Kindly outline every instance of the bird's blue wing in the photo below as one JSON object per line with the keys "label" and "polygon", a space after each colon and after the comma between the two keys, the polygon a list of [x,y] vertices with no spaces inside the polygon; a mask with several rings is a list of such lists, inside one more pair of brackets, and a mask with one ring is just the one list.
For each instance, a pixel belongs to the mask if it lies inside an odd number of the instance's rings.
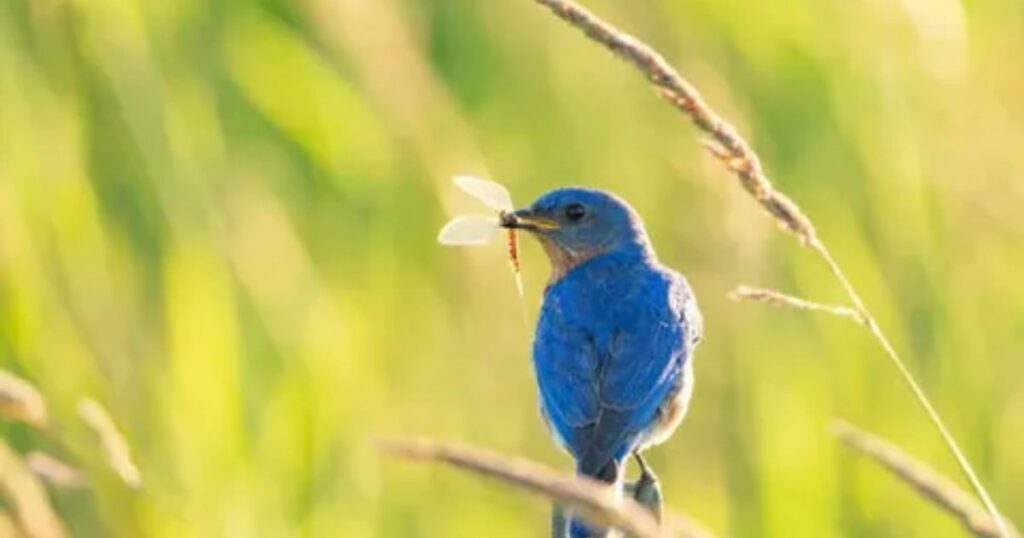
{"label": "bird's blue wing", "polygon": [[534,362],[542,404],[552,427],[574,455],[576,446],[574,440],[579,432],[595,422],[598,410],[598,384],[599,356],[593,336],[584,325],[572,322],[563,307],[571,306],[562,304],[559,297],[548,297],[539,321],[534,347]]}
{"label": "bird's blue wing", "polygon": [[654,282],[638,292],[643,296],[623,303],[630,310],[620,317],[621,321],[604,358],[599,387],[599,401],[600,411],[591,431],[586,450],[578,456],[577,465],[580,471],[589,474],[600,471],[611,460],[621,460],[634,448],[638,438],[658,417],[660,408],[679,387],[683,367],[689,358],[691,349],[686,334],[685,322],[681,315],[666,299],[666,290]]}
{"label": "bird's blue wing", "polygon": [[579,472],[595,476],[610,461],[627,455],[638,435],[654,421],[663,402],[676,389],[683,365],[689,357],[692,341],[685,319],[691,297],[682,277],[658,272],[637,275],[628,290],[617,290],[613,297],[595,296],[591,287],[589,297],[565,297],[556,293],[548,296],[539,325],[534,356],[542,400],[552,425],[576,458]]}

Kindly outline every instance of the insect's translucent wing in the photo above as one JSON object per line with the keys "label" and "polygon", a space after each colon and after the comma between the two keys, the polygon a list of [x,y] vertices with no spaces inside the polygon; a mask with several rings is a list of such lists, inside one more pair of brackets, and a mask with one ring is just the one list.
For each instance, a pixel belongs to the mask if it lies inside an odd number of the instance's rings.
{"label": "insect's translucent wing", "polygon": [[504,186],[492,181],[472,176],[464,175],[455,176],[453,180],[458,187],[470,195],[478,199],[493,209],[501,211],[510,211],[514,209],[509,192]]}
{"label": "insect's translucent wing", "polygon": [[450,245],[477,246],[488,244],[495,238],[500,229],[497,218],[479,215],[468,215],[457,217],[448,222],[439,232],[438,240],[441,244]]}

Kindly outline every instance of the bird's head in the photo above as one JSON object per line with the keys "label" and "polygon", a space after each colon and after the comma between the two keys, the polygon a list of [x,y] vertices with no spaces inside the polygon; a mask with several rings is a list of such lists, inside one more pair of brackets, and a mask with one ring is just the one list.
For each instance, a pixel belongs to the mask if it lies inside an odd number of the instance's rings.
{"label": "bird's head", "polygon": [[543,195],[528,207],[503,214],[500,221],[503,227],[528,231],[540,241],[552,264],[552,281],[556,280],[580,263],[610,253],[618,253],[644,255],[650,254],[650,246],[641,218],[629,204],[619,197],[607,191],[578,187],[569,187],[553,190]]}

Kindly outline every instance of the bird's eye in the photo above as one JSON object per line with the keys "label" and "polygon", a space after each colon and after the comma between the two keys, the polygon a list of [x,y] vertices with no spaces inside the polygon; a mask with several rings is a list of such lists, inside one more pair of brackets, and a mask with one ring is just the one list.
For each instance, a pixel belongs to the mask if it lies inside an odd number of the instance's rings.
{"label": "bird's eye", "polygon": [[566,217],[571,221],[578,221],[582,219],[585,215],[586,211],[583,205],[578,203],[572,203],[566,207],[565,212]]}

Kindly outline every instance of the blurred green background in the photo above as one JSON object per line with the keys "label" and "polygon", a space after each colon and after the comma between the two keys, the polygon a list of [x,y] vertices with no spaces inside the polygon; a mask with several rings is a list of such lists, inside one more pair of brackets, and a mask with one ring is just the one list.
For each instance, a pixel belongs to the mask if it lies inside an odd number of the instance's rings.
{"label": "blurred green background", "polygon": [[[960,481],[955,464],[874,341],[846,320],[729,301],[726,293],[738,283],[768,286],[822,301],[841,302],[841,291],[817,259],[774,225],[700,145],[689,122],[659,100],[635,72],[530,1],[448,0],[165,1],[123,0],[6,0],[0,3],[0,366],[36,383],[94,484],[88,491],[54,491],[54,501],[72,536],[542,536],[549,512],[544,502],[462,473],[380,458],[370,444],[376,435],[421,435],[467,442],[569,468],[538,420],[527,331],[501,246],[458,250],[436,245],[436,231],[452,214],[481,209],[449,183],[453,173],[485,174],[506,184],[520,203],[556,186],[575,183],[614,189],[644,214],[662,260],[688,274],[706,315],[706,336],[697,356],[698,385],[689,417],[672,441],[651,453],[670,504],[726,536],[957,536],[960,527],[890,476],[839,446],[826,429],[836,416],[879,432]],[[1024,522],[1024,212],[1024,62],[1024,4],[1018,0],[591,1],[587,5],[660,49],[754,144],[772,178],[806,210],[933,399],[1008,517]],[[75,402],[89,395],[104,403],[129,439],[146,484],[132,492],[96,464],[74,414]],[[524,248],[528,317],[534,320],[548,264],[529,241]],[[3,436],[21,452],[49,444],[24,426],[4,423]]]}

